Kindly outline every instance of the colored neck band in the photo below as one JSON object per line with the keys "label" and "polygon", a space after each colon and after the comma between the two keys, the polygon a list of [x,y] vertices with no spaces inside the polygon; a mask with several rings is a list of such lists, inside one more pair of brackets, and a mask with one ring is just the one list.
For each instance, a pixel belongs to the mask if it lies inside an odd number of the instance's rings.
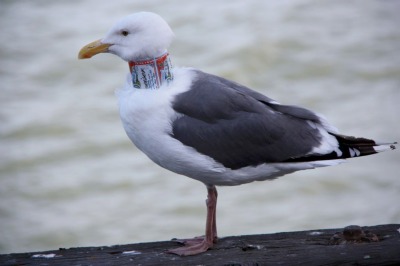
{"label": "colored neck band", "polygon": [[168,52],[159,57],[148,60],[134,62],[129,60],[129,68],[131,73],[132,79],[133,87],[139,89],[157,89],[165,84],[169,84],[173,79],[172,66]]}

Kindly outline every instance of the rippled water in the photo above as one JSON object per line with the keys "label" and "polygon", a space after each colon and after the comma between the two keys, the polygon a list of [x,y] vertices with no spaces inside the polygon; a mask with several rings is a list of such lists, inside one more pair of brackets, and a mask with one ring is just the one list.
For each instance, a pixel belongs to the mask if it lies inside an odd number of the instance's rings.
{"label": "rippled water", "polygon": [[[191,66],[229,78],[256,89],[283,103],[302,105],[323,114],[344,133],[384,140],[400,140],[400,58],[399,1],[317,1],[313,0],[257,1],[192,1],[184,4],[180,1],[43,1],[20,1],[0,1],[0,138],[0,253],[42,250],[75,246],[120,244],[200,235],[204,231],[206,190],[201,183],[166,171],[152,163],[130,143],[123,130],[119,120],[114,90],[123,84],[127,65],[113,55],[102,55],[86,61],[77,61],[77,53],[83,45],[102,36],[116,20],[129,13],[144,10],[157,12],[169,22],[177,36],[170,50],[175,66]],[[340,166],[296,173],[273,181],[219,189],[218,227],[220,236],[347,226],[351,224],[368,225],[400,222],[400,154],[398,150],[355,160]]]}

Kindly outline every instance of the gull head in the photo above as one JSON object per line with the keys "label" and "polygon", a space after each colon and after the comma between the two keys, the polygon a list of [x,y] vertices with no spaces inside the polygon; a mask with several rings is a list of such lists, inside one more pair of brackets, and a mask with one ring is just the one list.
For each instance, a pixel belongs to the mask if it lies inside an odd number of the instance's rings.
{"label": "gull head", "polygon": [[155,58],[166,52],[174,36],[173,32],[165,20],[155,13],[147,12],[139,12],[125,17],[119,20],[109,31],[104,38],[98,40],[90,43],[82,48],[79,53],[79,59],[86,59],[100,53],[109,53],[114,54],[126,61],[137,61]]}

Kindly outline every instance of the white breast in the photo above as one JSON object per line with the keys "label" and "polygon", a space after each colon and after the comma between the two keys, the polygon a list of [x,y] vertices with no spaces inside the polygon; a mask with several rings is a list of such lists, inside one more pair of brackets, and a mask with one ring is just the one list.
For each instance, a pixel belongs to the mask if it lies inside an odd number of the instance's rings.
{"label": "white breast", "polygon": [[209,157],[199,154],[192,148],[184,145],[170,135],[172,131],[171,123],[178,115],[172,108],[172,102],[175,95],[187,91],[190,87],[193,77],[193,72],[188,69],[176,69],[174,72],[174,80],[169,86],[154,90],[142,89],[134,89],[128,77],[127,83],[124,88],[117,91],[116,93],[119,103],[120,115],[125,131],[133,143],[153,161],[163,167],[177,173],[192,177],[199,180],[210,174],[209,172],[218,172],[223,171],[219,164]]}

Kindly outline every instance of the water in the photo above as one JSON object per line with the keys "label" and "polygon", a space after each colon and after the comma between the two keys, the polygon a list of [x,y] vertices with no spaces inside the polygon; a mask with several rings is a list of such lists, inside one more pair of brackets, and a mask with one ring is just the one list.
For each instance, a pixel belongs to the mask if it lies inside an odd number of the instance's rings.
{"label": "water", "polygon": [[[169,22],[177,36],[170,50],[175,65],[192,66],[240,82],[284,103],[301,105],[322,113],[345,134],[399,141],[400,60],[399,3],[395,1],[322,1],[305,0],[291,1],[193,1],[182,5],[181,1],[82,1],[19,1],[0,2],[0,122],[0,253],[46,250],[62,247],[107,245],[169,239],[173,237],[188,237],[202,234],[204,229],[206,190],[201,183],[166,171],[152,163],[129,142],[120,124],[114,90],[123,84],[128,65],[112,55],[101,55],[86,61],[77,61],[77,53],[82,46],[103,36],[115,21],[129,13],[142,10],[157,12]],[[219,189],[218,227],[220,236],[338,227],[351,224],[368,225],[400,222],[400,199],[399,150],[354,160],[340,166],[296,173],[273,181]]]}

